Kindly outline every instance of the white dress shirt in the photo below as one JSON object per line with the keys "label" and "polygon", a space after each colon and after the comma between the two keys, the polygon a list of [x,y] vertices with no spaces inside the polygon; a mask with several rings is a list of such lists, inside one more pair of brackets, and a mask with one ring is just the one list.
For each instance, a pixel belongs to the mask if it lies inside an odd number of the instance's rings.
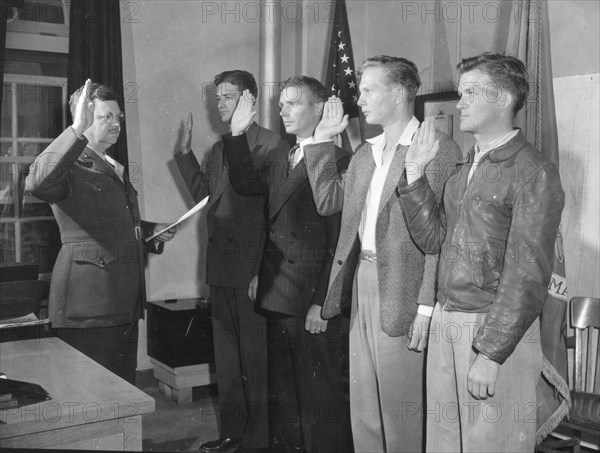
{"label": "white dress shirt", "polygon": [[368,192],[366,198],[359,229],[359,236],[361,240],[362,249],[377,253],[376,246],[376,225],[383,188],[394,156],[398,146],[410,146],[413,136],[420,124],[416,118],[412,117],[396,144],[384,155],[384,149],[386,145],[385,133],[371,139],[367,140],[372,146],[372,152],[374,161],[376,165]]}
{"label": "white dress shirt", "polygon": [[313,142],[313,137],[311,136],[296,143],[300,146],[296,149],[296,150],[291,168],[294,168],[300,161],[304,156],[304,150],[303,152],[304,146],[314,143]]}

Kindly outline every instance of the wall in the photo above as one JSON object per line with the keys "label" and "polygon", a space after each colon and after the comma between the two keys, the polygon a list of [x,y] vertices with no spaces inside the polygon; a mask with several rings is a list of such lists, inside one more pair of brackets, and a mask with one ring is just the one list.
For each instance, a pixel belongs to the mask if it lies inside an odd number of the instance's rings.
{"label": "wall", "polygon": [[[324,79],[334,7],[332,0],[283,0],[279,2],[154,0],[131,2],[122,0],[124,75],[129,94],[126,106],[129,152],[137,171],[136,187],[139,191],[144,218],[157,221],[172,221],[193,205],[171,157],[178,147],[185,117],[190,110],[194,115],[193,148],[199,158],[224,130],[214,112],[214,101],[204,93],[217,72],[238,67],[259,74],[260,19],[266,14],[279,14],[281,21],[281,79],[300,73]],[[450,1],[346,0],[355,60],[358,64],[369,56],[380,54],[403,56],[415,62],[420,70],[423,82],[422,94],[449,90],[456,80],[456,64],[460,59],[486,51],[505,51],[509,22],[517,17],[517,3],[510,1]],[[585,0],[549,0],[554,75],[560,77],[598,73],[598,2]],[[147,286],[151,300],[195,297],[208,294],[203,282],[204,268],[202,246],[205,229],[203,217],[197,216],[182,227],[174,241],[168,244],[163,256],[150,258]],[[589,173],[590,190],[597,190],[598,173]],[[262,88],[272,88],[273,81],[258,81]],[[598,228],[593,226],[584,233],[597,236]],[[140,368],[147,367],[147,358],[141,356]],[[145,352],[145,337],[140,345],[140,355]],[[556,103],[564,102],[572,106],[574,101],[567,98]],[[561,145],[561,160],[564,153],[564,136]],[[578,115],[570,114],[570,121],[575,122]],[[573,171],[583,168],[579,161]],[[599,266],[595,263],[591,268],[597,272]],[[567,267],[571,273],[581,271]],[[597,83],[589,86],[597,91]]]}
{"label": "wall", "polygon": [[600,281],[597,276],[600,265],[600,214],[598,208],[600,201],[600,160],[598,152],[600,145],[598,125],[600,121],[599,101],[600,85],[600,56],[598,50],[600,39],[600,29],[598,25],[600,13],[600,3],[586,0],[566,1],[550,0],[548,4],[551,38],[552,62],[559,142],[561,179],[566,195],[566,203],[562,221],[568,291],[568,297],[585,296],[600,297]]}
{"label": "wall", "polygon": [[[244,68],[258,75],[259,63],[259,23],[242,19],[241,2],[217,2],[150,0],[152,1],[121,2],[124,78],[126,93],[125,111],[127,118],[129,156],[134,170],[134,184],[139,193],[143,219],[161,222],[174,221],[194,204],[172,159],[179,147],[184,123],[189,111],[194,114],[193,149],[199,159],[226,130],[216,113],[216,106],[211,86],[214,75],[227,69]],[[150,256],[147,271],[147,289],[149,300],[162,300],[174,298],[193,298],[209,294],[204,279],[205,266],[202,246],[205,242],[205,218],[200,214],[187,221],[179,230],[175,239],[166,245],[164,253],[160,256]],[[141,322],[138,369],[150,368],[146,352],[145,324]],[[214,5],[224,9],[215,12]]]}

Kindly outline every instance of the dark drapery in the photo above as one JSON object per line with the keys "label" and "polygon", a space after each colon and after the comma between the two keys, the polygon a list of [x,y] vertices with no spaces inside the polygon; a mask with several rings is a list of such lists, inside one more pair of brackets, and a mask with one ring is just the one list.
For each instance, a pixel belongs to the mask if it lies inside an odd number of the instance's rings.
{"label": "dark drapery", "polygon": [[[124,110],[124,101],[120,17],[120,6],[118,0],[79,0],[71,2],[70,9],[69,51],[68,62],[68,81],[69,93],[73,92],[84,84],[86,79],[90,78],[93,82],[105,84],[118,92],[118,104]],[[111,151],[115,158],[127,168],[128,159],[127,154],[126,126],[123,122],[120,138]]]}
{"label": "dark drapery", "polygon": [[[3,87],[4,75],[5,51],[6,47],[6,22],[12,15],[12,7],[23,7],[23,0],[2,0],[0,7],[0,68],[1,72],[0,79],[0,85],[2,88],[2,103],[3,101],[4,91]],[[1,122],[1,111],[0,109],[0,124]]]}

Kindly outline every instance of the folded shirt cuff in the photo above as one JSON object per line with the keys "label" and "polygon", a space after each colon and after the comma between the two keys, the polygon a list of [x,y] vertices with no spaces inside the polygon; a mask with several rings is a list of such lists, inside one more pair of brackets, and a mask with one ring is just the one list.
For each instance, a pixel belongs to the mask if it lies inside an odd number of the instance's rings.
{"label": "folded shirt cuff", "polygon": [[434,307],[426,305],[419,305],[418,308],[417,313],[428,317],[432,317]]}

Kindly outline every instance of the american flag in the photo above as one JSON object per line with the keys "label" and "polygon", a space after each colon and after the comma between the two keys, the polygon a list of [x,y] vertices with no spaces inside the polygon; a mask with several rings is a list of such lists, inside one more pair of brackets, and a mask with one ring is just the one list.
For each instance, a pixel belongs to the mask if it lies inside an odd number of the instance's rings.
{"label": "american flag", "polygon": [[[345,112],[351,118],[359,117],[360,111],[357,103],[359,95],[358,86],[355,69],[353,53],[348,22],[345,0],[337,0],[331,38],[330,48],[328,61],[326,82],[325,87],[329,90],[331,95],[335,95],[341,99],[343,103]],[[351,151],[351,147],[346,133],[344,132],[342,136],[343,147]]]}

